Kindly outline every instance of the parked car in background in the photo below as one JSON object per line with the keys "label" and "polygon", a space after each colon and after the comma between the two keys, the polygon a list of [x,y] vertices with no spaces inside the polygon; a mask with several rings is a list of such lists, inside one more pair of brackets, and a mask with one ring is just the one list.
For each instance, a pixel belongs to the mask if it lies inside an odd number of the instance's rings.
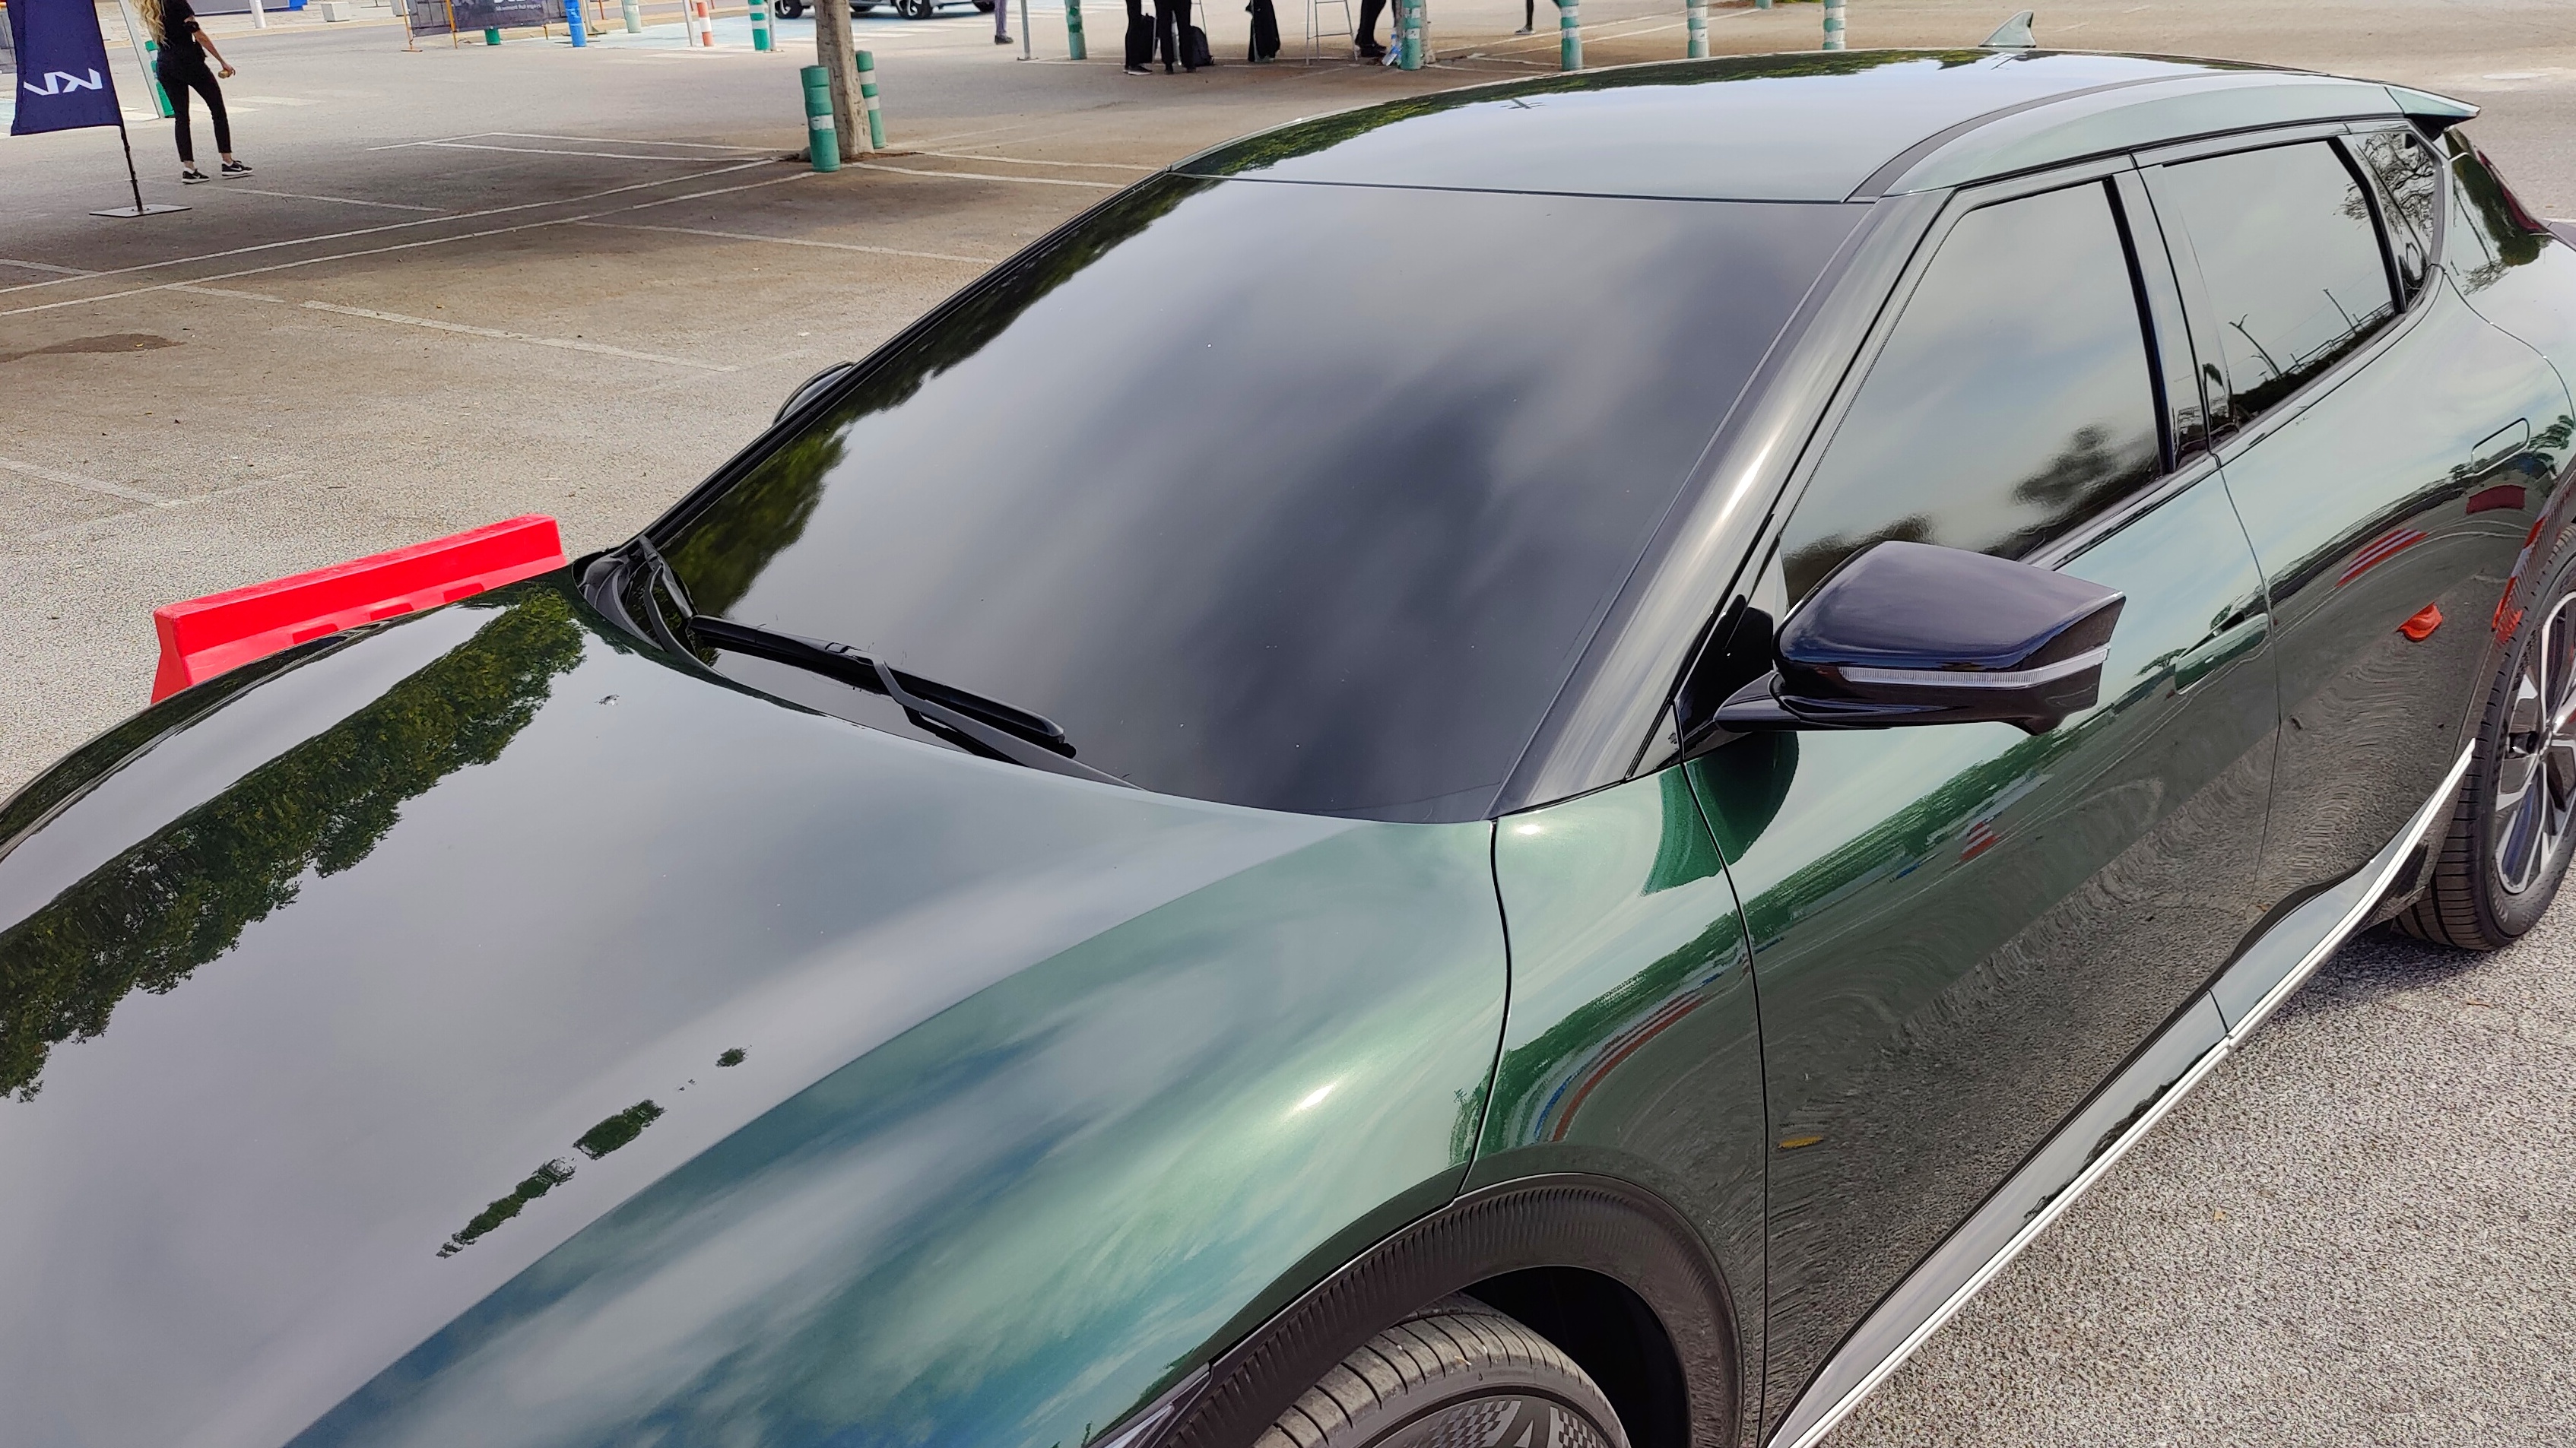
{"label": "parked car in background", "polygon": [[2400,87],[2214,62],[1994,49],[1744,57],[1547,77],[1393,102],[1236,141],[1142,181],[995,269],[864,361],[814,378],[745,451],[628,543],[459,602],[318,637],[181,690],[67,758],[0,811],[0,1445],[961,1443],[1069,1448],[1807,1448],[2103,1171],[2351,932],[2378,923],[2479,950],[2531,929],[2560,885],[2576,802],[2576,549],[2565,526],[2576,450],[2576,253],[2528,215],[2466,135],[2471,107]]}

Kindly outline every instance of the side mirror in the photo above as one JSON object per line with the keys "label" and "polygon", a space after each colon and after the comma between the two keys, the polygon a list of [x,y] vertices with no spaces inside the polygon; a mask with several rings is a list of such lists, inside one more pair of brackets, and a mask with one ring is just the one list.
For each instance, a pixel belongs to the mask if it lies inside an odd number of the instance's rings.
{"label": "side mirror", "polygon": [[773,425],[786,419],[829,388],[856,370],[856,363],[842,362],[827,368],[808,379],[794,390],[782,405],[773,419]]}
{"label": "side mirror", "polygon": [[2122,593],[2061,573],[1958,549],[1887,540],[1853,556],[1825,579],[1779,629],[1772,672],[1735,691],[1715,713],[1714,724],[1736,732],[1879,727],[2001,720],[2038,735],[2097,700],[2109,641],[2126,598]]}

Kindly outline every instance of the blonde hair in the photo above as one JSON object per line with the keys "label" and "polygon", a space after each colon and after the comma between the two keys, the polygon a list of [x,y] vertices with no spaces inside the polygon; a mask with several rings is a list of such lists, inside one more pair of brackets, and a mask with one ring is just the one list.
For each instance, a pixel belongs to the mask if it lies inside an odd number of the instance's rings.
{"label": "blonde hair", "polygon": [[157,44],[166,47],[168,42],[165,32],[166,14],[165,0],[138,0],[137,8],[140,12],[140,18],[149,38]]}

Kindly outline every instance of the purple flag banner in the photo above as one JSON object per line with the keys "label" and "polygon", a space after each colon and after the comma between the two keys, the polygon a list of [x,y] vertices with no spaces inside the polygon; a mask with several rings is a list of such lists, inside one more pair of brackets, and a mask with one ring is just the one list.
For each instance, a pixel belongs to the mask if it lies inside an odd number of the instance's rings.
{"label": "purple flag banner", "polygon": [[18,135],[97,126],[121,126],[122,120],[109,71],[106,49],[92,0],[10,0],[6,7],[17,59],[15,113],[9,134]]}

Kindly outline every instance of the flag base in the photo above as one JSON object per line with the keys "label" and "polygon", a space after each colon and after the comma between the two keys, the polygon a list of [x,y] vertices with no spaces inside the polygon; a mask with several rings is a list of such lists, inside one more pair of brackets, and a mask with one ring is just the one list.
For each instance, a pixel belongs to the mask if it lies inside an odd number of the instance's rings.
{"label": "flag base", "polygon": [[187,211],[192,208],[182,205],[154,204],[95,210],[88,213],[94,216],[124,218],[136,218],[144,216]]}

